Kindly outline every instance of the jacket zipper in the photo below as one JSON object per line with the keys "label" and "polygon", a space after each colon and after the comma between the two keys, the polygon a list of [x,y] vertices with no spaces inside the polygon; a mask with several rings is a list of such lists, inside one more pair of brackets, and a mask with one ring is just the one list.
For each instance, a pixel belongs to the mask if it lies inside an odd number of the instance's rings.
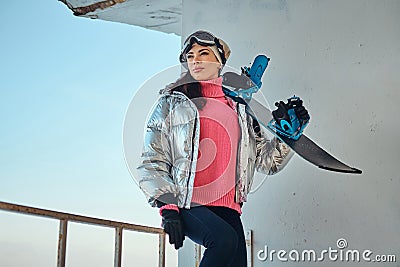
{"label": "jacket zipper", "polygon": [[[189,170],[189,174],[186,185],[187,191],[186,189],[186,194],[184,204],[185,207],[186,205],[188,200],[189,190],[189,185],[192,174],[192,170],[194,154],[194,135],[195,137],[197,127],[196,126],[196,122],[193,129],[193,133],[191,143],[192,143],[191,156]],[[196,121],[199,122],[198,113],[197,107],[196,109],[195,107],[196,113]],[[186,97],[183,93],[177,92],[174,93],[178,93],[185,97],[188,101],[192,101],[190,99]]]}
{"label": "jacket zipper", "polygon": [[194,126],[192,140],[192,146],[191,153],[190,166],[189,177],[188,177],[186,186],[187,188],[186,192],[185,205],[186,206],[188,200],[189,190],[189,184],[191,179],[192,173],[192,169],[194,154],[194,136],[196,133],[196,128],[197,130],[196,123]]}

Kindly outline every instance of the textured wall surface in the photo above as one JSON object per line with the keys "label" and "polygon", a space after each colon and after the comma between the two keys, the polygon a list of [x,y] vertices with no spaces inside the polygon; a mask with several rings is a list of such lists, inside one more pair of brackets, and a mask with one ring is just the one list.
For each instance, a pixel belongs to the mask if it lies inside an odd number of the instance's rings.
{"label": "textured wall surface", "polygon": [[[355,263],[329,259],[326,253],[324,261],[313,264],[309,262],[279,261],[275,253],[273,261],[269,258],[263,261],[257,259],[257,252],[265,248],[286,251],[312,249],[319,253],[330,248],[345,252],[349,250],[372,250],[371,260],[377,254],[392,254],[397,256],[397,263],[376,263],[377,266],[400,266],[400,199],[399,195],[400,181],[398,166],[400,162],[398,137],[400,132],[398,116],[400,93],[399,65],[400,61],[400,1],[351,0],[325,1],[308,0],[220,1],[183,1],[183,37],[197,29],[209,30],[222,37],[230,46],[233,52],[227,64],[236,68],[249,64],[257,54],[263,53],[272,58],[264,78],[262,91],[270,104],[295,94],[302,97],[311,115],[311,122],[305,133],[332,154],[347,163],[363,170],[363,175],[339,174],[320,170],[296,156],[280,174],[268,177],[262,185],[250,195],[242,216],[246,228],[254,231],[254,266],[361,266]],[[185,240],[185,247],[179,254],[179,266],[192,266],[194,250],[191,243]],[[339,238],[347,239],[347,248],[339,249],[336,243]],[[263,177],[257,176],[254,189],[262,183]]]}

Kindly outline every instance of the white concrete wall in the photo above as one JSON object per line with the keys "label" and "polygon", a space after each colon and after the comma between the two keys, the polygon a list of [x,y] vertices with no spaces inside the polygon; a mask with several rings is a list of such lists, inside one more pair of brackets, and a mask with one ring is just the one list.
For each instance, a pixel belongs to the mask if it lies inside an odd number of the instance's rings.
{"label": "white concrete wall", "polygon": [[[232,55],[227,64],[236,68],[249,64],[256,54],[264,53],[271,57],[270,65],[264,77],[262,90],[271,104],[294,94],[301,96],[311,115],[311,122],[305,133],[323,147],[343,161],[363,170],[363,175],[339,174],[320,170],[296,156],[283,172],[268,178],[260,189],[250,196],[242,217],[246,228],[254,231],[254,253],[264,248],[291,250],[313,249],[319,252],[330,247],[337,250],[336,241],[344,237],[348,243],[348,249],[371,250],[374,254],[397,254],[397,263],[381,263],[376,266],[400,266],[400,176],[398,170],[400,162],[398,137],[400,132],[399,124],[400,74],[400,1],[352,0],[321,1],[313,0],[275,0],[253,1],[216,0],[192,1],[184,0],[183,5],[183,37],[197,29],[210,30],[227,41],[232,48]],[[185,241],[185,248],[179,252],[179,267],[192,266],[194,250],[189,241]],[[309,262],[300,263],[273,261],[259,261],[255,254],[253,266],[311,266]],[[324,263],[318,263],[312,266],[356,266],[356,263],[333,262],[326,259]]]}

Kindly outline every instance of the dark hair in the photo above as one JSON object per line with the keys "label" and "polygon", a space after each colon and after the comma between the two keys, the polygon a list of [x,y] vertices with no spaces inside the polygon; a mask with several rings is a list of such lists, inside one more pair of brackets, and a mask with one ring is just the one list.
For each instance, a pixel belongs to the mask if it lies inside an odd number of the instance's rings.
{"label": "dark hair", "polygon": [[[171,92],[180,92],[187,96],[190,99],[196,99],[193,102],[197,107],[200,111],[206,105],[206,101],[202,94],[201,87],[200,83],[193,78],[188,71],[183,74],[181,78],[178,79],[173,83],[167,86],[166,89]],[[253,119],[253,127],[255,132],[258,137],[261,137],[261,129],[259,124],[257,120]]]}
{"label": "dark hair", "polygon": [[173,92],[180,92],[187,96],[190,99],[195,99],[197,100],[193,101],[197,108],[201,109],[203,108],[205,104],[205,100],[203,97],[200,83],[196,80],[190,75],[189,71],[185,73],[178,79],[173,83],[167,86],[168,91]]}

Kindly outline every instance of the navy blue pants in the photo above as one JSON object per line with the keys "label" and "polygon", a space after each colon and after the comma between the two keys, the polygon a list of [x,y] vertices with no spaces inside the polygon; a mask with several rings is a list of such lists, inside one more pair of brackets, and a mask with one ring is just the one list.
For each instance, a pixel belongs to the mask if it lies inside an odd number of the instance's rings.
{"label": "navy blue pants", "polygon": [[189,209],[180,209],[181,219],[182,217],[185,235],[196,243],[205,247],[206,249],[201,260],[200,267],[247,267],[247,261],[246,246],[243,228],[239,213],[237,211],[224,207],[214,207],[199,206]]}

